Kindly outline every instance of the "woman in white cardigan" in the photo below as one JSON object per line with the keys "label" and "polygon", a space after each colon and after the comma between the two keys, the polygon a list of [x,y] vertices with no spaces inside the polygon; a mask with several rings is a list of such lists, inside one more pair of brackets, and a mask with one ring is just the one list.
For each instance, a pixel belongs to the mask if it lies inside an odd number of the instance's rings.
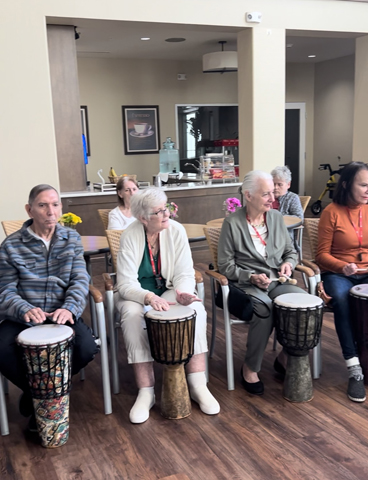
{"label": "woman in white cardigan", "polygon": [[197,312],[194,353],[186,368],[188,385],[191,398],[198,403],[201,410],[207,414],[217,414],[221,408],[207,388],[205,372],[205,354],[207,350],[206,327],[206,312],[195,292],[195,282],[193,265],[190,248],[184,227],[169,218],[169,211],[167,207],[167,198],[164,192],[157,188],[151,187],[140,192],[132,198],[131,205],[132,213],[139,221],[133,223],[122,233],[117,262],[117,281],[115,297],[115,304],[121,316],[121,324],[129,363],[133,365],[136,382],[139,390],[137,399],[130,412],[129,418],[132,423],[142,423],[149,418],[149,411],[155,403],[153,361],[150,350],[147,333],[145,329],[144,314],[148,307],[161,311],[169,309],[172,304],[190,305],[195,302],[193,307]]}

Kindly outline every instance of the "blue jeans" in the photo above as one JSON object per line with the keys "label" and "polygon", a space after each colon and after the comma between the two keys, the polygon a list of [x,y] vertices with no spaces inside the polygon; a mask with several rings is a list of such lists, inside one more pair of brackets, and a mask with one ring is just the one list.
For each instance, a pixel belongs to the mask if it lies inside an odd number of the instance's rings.
{"label": "blue jeans", "polygon": [[333,306],[335,326],[342,350],[343,356],[346,360],[356,356],[358,356],[354,333],[350,318],[349,290],[354,286],[368,283],[368,275],[356,275],[346,276],[343,274],[339,274],[329,272],[321,274],[321,277],[324,283],[324,288],[327,294],[333,297],[329,305]]}

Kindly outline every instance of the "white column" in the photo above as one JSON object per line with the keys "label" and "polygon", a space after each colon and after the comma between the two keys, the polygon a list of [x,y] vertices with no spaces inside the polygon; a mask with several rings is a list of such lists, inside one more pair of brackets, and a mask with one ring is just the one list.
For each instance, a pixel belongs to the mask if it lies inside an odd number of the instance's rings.
{"label": "white column", "polygon": [[284,165],[285,110],[285,29],[278,29],[262,28],[258,26],[241,31],[238,35],[238,87],[239,123],[240,179],[250,170],[258,169],[270,172],[275,165]]}

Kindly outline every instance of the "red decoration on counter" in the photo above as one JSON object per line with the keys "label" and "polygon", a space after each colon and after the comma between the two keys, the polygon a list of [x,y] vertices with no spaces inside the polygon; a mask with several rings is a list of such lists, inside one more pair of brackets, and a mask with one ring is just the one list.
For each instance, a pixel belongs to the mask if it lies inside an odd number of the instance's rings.
{"label": "red decoration on counter", "polygon": [[225,139],[221,140],[214,140],[214,145],[222,147],[223,146],[238,146],[239,140],[237,139]]}

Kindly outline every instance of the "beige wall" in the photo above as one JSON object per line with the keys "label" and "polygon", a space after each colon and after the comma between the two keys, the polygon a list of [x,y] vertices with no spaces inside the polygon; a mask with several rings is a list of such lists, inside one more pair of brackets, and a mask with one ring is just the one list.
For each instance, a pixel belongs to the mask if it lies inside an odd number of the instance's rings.
{"label": "beige wall", "polygon": [[[97,172],[101,167],[106,181],[109,169],[112,165],[118,174],[137,174],[139,180],[152,181],[152,176],[159,172],[159,154],[131,155],[124,155],[122,123],[122,105],[159,105],[159,111],[161,146],[166,137],[171,136],[176,142],[175,104],[185,103],[237,103],[237,73],[217,74],[202,74],[202,63],[194,62],[179,63],[166,61],[113,60],[78,58],[81,104],[88,106],[90,146],[92,154],[89,158],[88,177],[90,181],[100,181]],[[186,73],[187,81],[177,81],[177,73]]]}
{"label": "beige wall", "polygon": [[[108,0],[103,2],[96,0],[53,0],[40,0],[34,3],[27,0],[2,0],[0,16],[0,43],[7,46],[1,50],[0,62],[2,70],[0,94],[1,115],[0,122],[0,219],[23,218],[23,207],[30,187],[37,183],[46,182],[59,186],[52,108],[46,32],[46,18],[51,17],[108,19],[115,20],[178,23],[205,25],[248,27],[257,28],[256,24],[250,25],[245,23],[245,12],[250,11],[259,11],[263,13],[262,28],[269,28],[353,32],[368,33],[368,10],[366,4],[331,0],[248,0],[229,0],[225,9],[223,1],[201,2],[197,0],[177,0],[173,9],[171,0],[156,0],[153,7],[143,9],[140,2]],[[115,118],[120,121],[120,112],[116,111]],[[105,156],[102,150],[95,155]]]}
{"label": "beige wall", "polygon": [[[354,56],[349,56],[316,64],[315,73],[315,95],[314,112],[315,116],[314,127],[314,164],[312,197],[316,200],[328,179],[328,172],[318,173],[318,164],[323,163],[330,163],[335,169],[338,165],[339,161],[337,157],[341,157],[341,163],[347,163],[352,160],[353,119],[354,109]],[[329,202],[327,195],[323,201]]]}
{"label": "beige wall", "polygon": [[313,159],[314,125],[314,80],[315,64],[304,64],[292,63],[286,65],[286,103],[305,103],[306,109],[306,141],[305,176],[305,192],[308,196],[312,190],[313,179],[312,178],[314,172]]}

